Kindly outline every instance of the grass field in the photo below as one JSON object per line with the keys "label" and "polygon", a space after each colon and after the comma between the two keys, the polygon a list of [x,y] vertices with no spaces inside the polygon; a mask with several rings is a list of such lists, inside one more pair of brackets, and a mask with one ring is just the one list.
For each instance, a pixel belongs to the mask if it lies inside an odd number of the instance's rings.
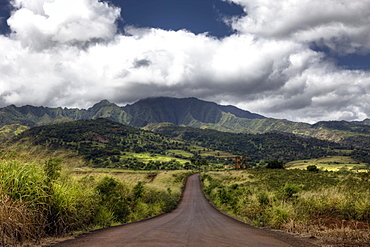
{"label": "grass field", "polygon": [[182,150],[175,150],[171,149],[166,151],[167,153],[172,155],[181,156],[186,158],[190,158],[194,156],[193,153]]}
{"label": "grass field", "polygon": [[204,148],[205,147],[196,146],[192,146],[192,147],[191,151],[194,152],[198,153],[201,157],[213,156],[216,157],[229,157],[231,158],[235,156],[234,154],[228,152],[216,150]]}
{"label": "grass field", "polygon": [[5,246],[21,246],[35,243],[46,237],[57,236],[125,223],[139,220],[170,211],[175,208],[180,198],[184,179],[189,175],[190,171],[173,171],[169,172],[163,171],[132,171],[120,169],[98,169],[86,168],[79,162],[83,161],[69,153],[60,154],[56,153],[48,159],[46,153],[37,154],[38,149],[33,154],[17,150],[18,151],[0,151],[0,243]]}
{"label": "grass field", "polygon": [[[293,169],[289,170],[279,169],[251,169],[249,170],[236,170],[217,172],[213,171],[202,173],[203,189],[206,195],[221,209],[245,222],[257,226],[283,230],[295,234],[317,239],[325,246],[366,246],[370,241],[370,172],[357,173],[353,172],[312,172],[305,170]],[[355,243],[356,245],[349,245]]]}
{"label": "grass field", "polygon": [[[187,162],[189,162],[189,160],[174,157],[171,155],[163,155],[147,153],[136,153],[130,152],[129,154],[127,151],[123,157],[126,159],[127,158],[133,158],[137,159],[137,161],[146,163],[150,161],[153,161],[168,162],[172,160],[175,160],[180,163],[183,164]],[[172,153],[176,150],[172,150],[171,153]],[[181,150],[177,150],[175,151],[179,151]]]}
{"label": "grass field", "polygon": [[368,166],[364,163],[357,161],[348,156],[328,156],[330,157],[325,157],[317,159],[301,160],[289,162],[284,166],[288,169],[299,169],[303,170],[307,169],[307,166],[314,165],[319,169],[325,171],[325,170],[330,171],[345,171],[347,170],[359,172],[364,172],[368,170]]}
{"label": "grass field", "polygon": [[88,176],[99,178],[103,177],[107,175],[111,176],[119,180],[132,185],[142,182],[145,186],[160,189],[165,191],[169,188],[176,193],[180,193],[182,189],[182,185],[179,181],[179,177],[183,178],[185,176],[192,172],[182,170],[170,171],[137,171],[121,169],[99,168],[92,168],[86,167],[84,168],[77,168],[70,172],[71,176],[77,179]]}

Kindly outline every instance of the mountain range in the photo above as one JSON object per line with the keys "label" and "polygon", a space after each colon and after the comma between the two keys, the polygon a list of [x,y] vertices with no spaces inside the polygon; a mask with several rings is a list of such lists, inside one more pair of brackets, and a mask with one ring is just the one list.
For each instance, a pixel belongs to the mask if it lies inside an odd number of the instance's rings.
{"label": "mountain range", "polygon": [[4,108],[0,108],[0,126],[12,124],[21,124],[30,127],[53,123],[75,120],[105,118],[124,124],[137,127],[143,127],[150,123],[156,123],[167,122],[179,125],[183,125],[199,127],[205,124],[220,124],[228,118],[255,119],[265,119],[265,117],[257,114],[242,110],[234,106],[224,106],[211,102],[204,101],[194,98],[184,98],[180,99],[176,98],[160,97],[155,98],[148,98],[140,100],[134,104],[121,107],[104,99],[92,107],[87,109],[50,108],[41,106],[37,107],[29,105],[18,107],[11,105]]}
{"label": "mountain range", "polygon": [[232,106],[226,106],[193,98],[181,98],[155,97],[139,100],[138,102],[121,107],[106,100],[104,100],[87,109],[53,108],[39,106],[39,107],[28,105],[19,107],[12,105],[0,109],[0,131],[11,129],[11,132],[17,133],[17,129],[24,129],[25,126],[32,127],[78,120],[104,118],[127,125],[135,127],[144,127],[149,125],[151,129],[156,127],[154,125],[166,122],[181,126],[187,126],[205,129],[213,129],[225,132],[244,133],[264,133],[274,131],[291,133],[302,136],[308,136],[331,141],[340,142],[350,145],[362,147],[366,145],[370,144],[370,118],[363,121],[350,122],[344,121],[324,121],[313,124],[294,122],[283,119],[273,119]]}

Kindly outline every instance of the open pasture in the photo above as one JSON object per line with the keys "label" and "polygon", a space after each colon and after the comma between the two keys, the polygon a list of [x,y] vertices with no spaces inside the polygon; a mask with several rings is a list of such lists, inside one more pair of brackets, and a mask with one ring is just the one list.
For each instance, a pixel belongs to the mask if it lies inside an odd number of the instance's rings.
{"label": "open pasture", "polygon": [[316,159],[300,160],[289,162],[284,166],[288,169],[299,169],[303,170],[307,169],[307,166],[314,165],[319,169],[325,171],[348,171],[363,172],[369,169],[367,165],[356,160],[348,156],[329,156],[325,157]]}
{"label": "open pasture", "polygon": [[[170,162],[171,160],[175,160],[180,163],[183,164],[190,161],[184,159],[173,157],[173,155],[169,154],[170,155],[165,155],[146,153],[142,153],[126,152],[123,156],[122,154],[122,158],[126,159],[129,158],[136,159],[137,161],[147,163],[147,162],[152,161],[157,162],[155,161],[164,162]],[[172,150],[171,153],[174,151],[176,150]]]}

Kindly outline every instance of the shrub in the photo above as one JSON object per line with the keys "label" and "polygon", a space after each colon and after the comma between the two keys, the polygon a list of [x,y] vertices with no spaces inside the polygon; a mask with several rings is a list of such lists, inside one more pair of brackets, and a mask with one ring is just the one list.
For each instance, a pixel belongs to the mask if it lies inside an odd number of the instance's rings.
{"label": "shrub", "polygon": [[307,170],[311,172],[319,172],[319,170],[316,165],[309,165],[308,167],[307,165]]}
{"label": "shrub", "polygon": [[268,226],[274,228],[279,229],[285,224],[292,218],[293,218],[295,214],[293,208],[291,207],[287,204],[282,204],[278,205],[274,205],[270,208],[266,210],[266,217],[268,221]]}
{"label": "shrub", "polygon": [[284,198],[288,199],[291,198],[301,190],[300,187],[294,184],[292,184],[286,183],[284,187],[282,189],[282,193]]}
{"label": "shrub", "polygon": [[266,168],[271,169],[284,169],[284,163],[283,161],[273,160],[275,161],[271,161],[268,163]]}
{"label": "shrub", "polygon": [[257,195],[258,201],[261,206],[265,206],[269,204],[270,202],[268,194],[266,191],[263,191],[261,192]]}
{"label": "shrub", "polygon": [[127,196],[124,190],[124,185],[115,179],[116,178],[106,176],[102,180],[97,183],[96,189],[100,198],[100,207],[104,207],[106,209],[100,209],[100,211],[105,213],[109,212],[112,213],[114,221],[124,223],[127,217],[130,212],[129,207],[129,201],[127,200]]}

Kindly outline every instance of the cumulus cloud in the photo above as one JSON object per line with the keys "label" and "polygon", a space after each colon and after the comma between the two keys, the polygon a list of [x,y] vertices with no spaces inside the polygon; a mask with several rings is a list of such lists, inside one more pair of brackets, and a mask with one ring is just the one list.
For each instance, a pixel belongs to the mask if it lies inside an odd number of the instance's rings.
{"label": "cumulus cloud", "polygon": [[115,22],[121,12],[119,8],[109,6],[107,3],[96,0],[15,0],[12,2],[16,10],[8,20],[8,24],[12,30],[14,38],[21,41],[22,45],[28,47],[39,50],[51,47],[57,44],[75,44],[79,45],[98,40],[109,40],[113,38],[116,33],[116,27]]}
{"label": "cumulus cloud", "polygon": [[227,21],[239,32],[221,39],[204,34],[195,34],[187,30],[171,31],[152,28],[139,28],[127,26],[122,34],[117,32],[115,24],[121,9],[107,3],[96,0],[13,0],[15,9],[8,21],[13,33],[9,36],[0,36],[0,100],[0,106],[11,104],[77,107],[87,108],[104,98],[121,105],[151,96],[196,97],[224,104],[235,104],[242,108],[271,117],[310,122],[331,119],[361,120],[370,116],[370,105],[368,101],[370,90],[369,72],[346,70],[337,67],[327,58],[325,53],[311,50],[312,43],[326,46],[338,53],[369,52],[368,35],[360,31],[369,31],[368,3],[359,0],[349,1],[326,0],[296,1],[230,0],[244,7],[247,16]]}
{"label": "cumulus cloud", "polygon": [[263,0],[228,0],[230,1],[242,5],[247,15],[238,19],[231,20],[232,27],[242,33],[252,33],[266,38],[283,39],[293,39],[302,42],[314,42],[320,45],[325,45],[333,51],[341,53],[369,53],[370,49],[370,2],[361,0],[350,1],[344,0],[302,0],[298,1],[294,0],[275,1]]}

